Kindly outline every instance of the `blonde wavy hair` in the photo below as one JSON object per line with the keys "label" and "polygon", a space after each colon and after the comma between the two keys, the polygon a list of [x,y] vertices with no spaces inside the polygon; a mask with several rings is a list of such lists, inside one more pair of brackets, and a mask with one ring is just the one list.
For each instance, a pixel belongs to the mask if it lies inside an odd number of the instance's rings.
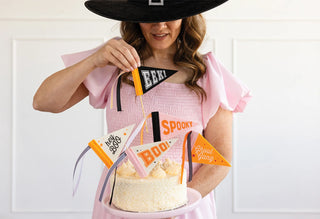
{"label": "blonde wavy hair", "polygon": [[[197,82],[206,72],[206,66],[202,57],[198,50],[202,43],[206,32],[206,26],[205,21],[202,15],[198,13],[198,15],[193,16],[182,19],[181,30],[179,35],[176,41],[176,46],[177,50],[174,57],[174,64],[190,69],[193,73],[193,77],[189,81],[185,82],[185,85],[197,94],[201,101],[206,98],[206,93],[203,88],[198,85]],[[152,55],[151,51],[147,44],[146,40],[145,40],[138,23],[125,22],[121,22],[120,31],[123,40],[135,48],[139,55],[142,61],[146,59]],[[122,81],[129,84],[133,85],[133,83],[128,77],[131,73],[127,73],[122,77]]]}

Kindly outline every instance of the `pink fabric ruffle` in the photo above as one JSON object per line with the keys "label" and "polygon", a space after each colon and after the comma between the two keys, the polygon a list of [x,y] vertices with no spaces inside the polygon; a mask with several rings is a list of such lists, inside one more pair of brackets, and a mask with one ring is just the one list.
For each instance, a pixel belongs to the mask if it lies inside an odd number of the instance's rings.
{"label": "pink fabric ruffle", "polygon": [[206,92],[207,96],[207,100],[202,103],[203,120],[204,129],[208,122],[215,114],[220,106],[224,109],[234,112],[243,112],[243,111],[251,97],[251,93],[247,86],[237,78],[222,65],[214,56],[211,52],[204,56],[206,61],[207,71],[200,83]]}

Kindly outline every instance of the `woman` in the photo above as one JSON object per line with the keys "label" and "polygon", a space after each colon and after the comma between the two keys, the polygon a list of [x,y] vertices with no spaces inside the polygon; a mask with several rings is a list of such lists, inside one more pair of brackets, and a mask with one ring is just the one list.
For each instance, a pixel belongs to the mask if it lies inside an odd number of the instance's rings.
{"label": "woman", "polygon": [[[201,14],[168,21],[155,20],[155,22],[133,22],[121,21],[121,32],[122,38],[113,38],[100,47],[96,49],[62,57],[68,67],[48,77],[39,88],[34,97],[33,107],[37,110],[57,113],[65,111],[88,96],[93,107],[98,108],[106,108],[107,122],[109,133],[134,123],[138,124],[143,118],[140,104],[136,98],[130,72],[141,65],[153,67],[178,70],[178,72],[143,96],[146,114],[157,111],[189,120],[196,121],[199,125],[195,131],[203,133],[206,139],[230,162],[232,158],[232,112],[242,111],[250,96],[247,88],[227,71],[215,58],[211,53],[201,56],[198,51],[205,34],[205,24]],[[198,190],[203,197],[199,206],[194,210],[177,218],[216,218],[213,190],[225,177],[229,171],[229,167],[222,166],[194,164],[194,173],[192,181],[187,186]],[[115,82],[118,74],[123,71],[128,73],[123,77],[121,86],[122,112],[106,107],[110,102],[111,88]],[[93,218],[117,218],[108,214],[98,199],[107,170],[105,168],[98,187],[93,214]],[[175,146],[167,153],[167,157],[179,161],[181,157],[182,139],[179,139]],[[152,142],[152,135],[145,134],[145,142]],[[132,145],[139,145],[138,139]]]}

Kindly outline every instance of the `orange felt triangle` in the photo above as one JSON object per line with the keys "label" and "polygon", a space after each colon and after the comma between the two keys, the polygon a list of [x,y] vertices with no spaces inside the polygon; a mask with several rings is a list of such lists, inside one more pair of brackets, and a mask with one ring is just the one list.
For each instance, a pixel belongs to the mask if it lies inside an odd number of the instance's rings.
{"label": "orange felt triangle", "polygon": [[210,164],[226,166],[232,167],[226,159],[207,141],[201,134],[198,134],[197,138],[193,146],[192,153],[192,162],[200,163],[205,164]]}

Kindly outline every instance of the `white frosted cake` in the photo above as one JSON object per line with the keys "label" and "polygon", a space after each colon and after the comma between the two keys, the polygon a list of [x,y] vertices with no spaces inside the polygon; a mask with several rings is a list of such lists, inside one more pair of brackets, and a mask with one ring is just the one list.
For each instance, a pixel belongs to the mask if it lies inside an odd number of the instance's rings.
{"label": "white frosted cake", "polygon": [[[180,185],[180,178],[181,166],[177,163],[168,159],[163,164],[159,162],[150,173],[148,177],[144,178],[140,178],[136,172],[132,164],[128,161],[118,168],[117,172],[116,181],[112,202],[117,208],[128,211],[141,212],[151,212],[169,210],[177,208],[187,203],[187,189],[185,177],[186,173]],[[113,184],[113,177],[111,177],[110,186]]]}

